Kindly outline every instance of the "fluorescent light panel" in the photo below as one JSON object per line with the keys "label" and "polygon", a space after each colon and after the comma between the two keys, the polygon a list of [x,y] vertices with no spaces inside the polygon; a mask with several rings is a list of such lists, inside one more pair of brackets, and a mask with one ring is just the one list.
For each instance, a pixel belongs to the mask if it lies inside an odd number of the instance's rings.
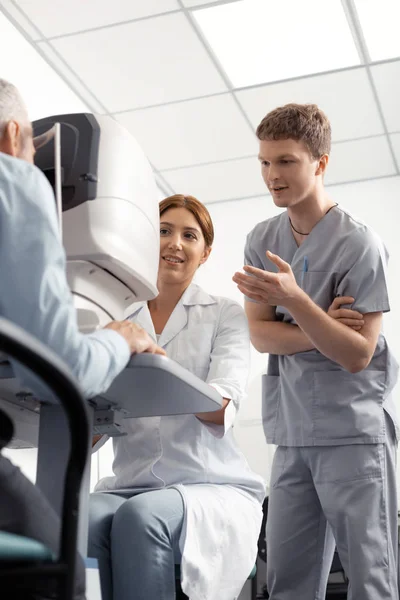
{"label": "fluorescent light panel", "polygon": [[400,24],[400,0],[374,0],[355,0],[355,4],[360,22],[371,60],[376,61],[399,57],[400,55],[400,36],[399,32]]}
{"label": "fluorescent light panel", "polygon": [[193,11],[194,16],[204,35],[234,87],[243,87],[337,69],[360,64],[360,59],[340,0],[330,0],[322,5],[321,0],[242,0],[242,1]]}

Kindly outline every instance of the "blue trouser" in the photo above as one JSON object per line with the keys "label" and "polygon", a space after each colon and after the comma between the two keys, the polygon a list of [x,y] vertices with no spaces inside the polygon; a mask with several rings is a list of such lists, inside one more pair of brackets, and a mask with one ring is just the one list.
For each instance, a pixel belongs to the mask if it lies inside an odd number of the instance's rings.
{"label": "blue trouser", "polygon": [[141,493],[131,497],[124,495],[105,493],[93,493],[90,498],[89,537],[88,557],[98,558],[103,600],[175,600],[175,564],[181,563],[181,554],[179,542],[184,516],[184,507],[182,497],[176,489],[163,489]]}
{"label": "blue trouser", "polygon": [[278,447],[273,462],[267,524],[267,585],[271,600],[323,600],[335,546],[349,580],[348,600],[398,600],[397,569],[398,540],[396,474],[396,458],[397,444],[391,419],[386,415],[386,444],[309,447]]}

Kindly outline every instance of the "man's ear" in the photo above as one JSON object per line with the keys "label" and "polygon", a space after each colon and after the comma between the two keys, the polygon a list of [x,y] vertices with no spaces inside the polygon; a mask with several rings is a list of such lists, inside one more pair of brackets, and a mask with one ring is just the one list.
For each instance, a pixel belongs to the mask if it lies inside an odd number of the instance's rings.
{"label": "man's ear", "polygon": [[320,158],[318,162],[317,169],[315,173],[315,175],[324,175],[329,162],[329,154],[325,154],[320,157]]}
{"label": "man's ear", "polygon": [[20,126],[15,120],[7,122],[2,136],[0,139],[0,150],[5,153],[15,157],[19,156],[20,147],[21,143],[21,131]]}

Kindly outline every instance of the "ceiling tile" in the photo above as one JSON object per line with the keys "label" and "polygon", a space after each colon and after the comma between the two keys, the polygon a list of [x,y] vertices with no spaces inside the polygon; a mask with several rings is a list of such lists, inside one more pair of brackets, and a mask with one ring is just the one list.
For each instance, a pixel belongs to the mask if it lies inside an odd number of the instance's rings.
{"label": "ceiling tile", "polygon": [[104,105],[112,112],[158,104],[225,91],[226,86],[206,51],[183,14],[173,14],[53,40],[52,44]]}
{"label": "ceiling tile", "polygon": [[[219,0],[182,0],[185,7],[189,7],[192,8],[192,7],[208,5],[219,2],[217,1]],[[237,1],[241,1],[239,0],[233,0],[234,2]]]}
{"label": "ceiling tile", "polygon": [[379,134],[384,132],[378,110],[366,72],[365,68],[360,68],[329,74],[304,78],[250,89],[237,92],[236,96],[247,113],[255,129],[261,120],[270,110],[291,102],[302,103],[316,103],[326,113],[331,122],[333,140],[344,140],[359,137]]}
{"label": "ceiling tile", "polygon": [[157,187],[158,195],[158,201],[161,202],[164,198],[165,200],[166,195],[164,191],[161,188]]}
{"label": "ceiling tile", "polygon": [[88,107],[82,99],[78,97],[58,74],[51,68],[47,62],[4,15],[0,11],[0,56],[7,57],[12,49],[11,58],[2,62],[1,67],[1,77],[12,82],[19,90],[27,105],[30,118],[34,120],[53,114],[84,112],[88,111]]}
{"label": "ceiling tile", "polygon": [[24,31],[28,35],[30,39],[38,39],[41,37],[40,33],[36,28],[15,3],[11,0],[0,0],[1,9],[4,13],[12,22],[16,22]]}
{"label": "ceiling tile", "polygon": [[361,26],[364,39],[365,39],[371,60],[375,61],[398,57],[400,53],[399,22],[400,22],[400,5],[399,0],[378,0],[355,0],[355,6]]}
{"label": "ceiling tile", "polygon": [[217,201],[254,196],[263,194],[267,195],[268,192],[261,176],[260,167],[256,155],[254,157],[187,168],[163,172],[163,176],[175,191],[175,193],[191,194],[199,198],[202,202],[209,203]]}
{"label": "ceiling tile", "polygon": [[107,112],[106,110],[91,93],[89,89],[85,85],[59,56],[57,53],[48,42],[37,42],[36,46],[44,56],[49,64],[59,73],[68,84],[72,90],[76,91],[79,95],[86,103],[90,110],[95,113],[101,114]]}
{"label": "ceiling tile", "polygon": [[379,136],[377,137],[338,143],[332,146],[331,160],[328,168],[325,181],[327,185],[335,183],[339,183],[367,179],[395,174],[395,168],[386,136]]}
{"label": "ceiling tile", "polygon": [[396,61],[373,66],[371,68],[374,81],[376,85],[378,95],[382,108],[387,128],[389,132],[395,132],[400,131],[400,113],[399,109],[400,103],[400,61]]}
{"label": "ceiling tile", "polygon": [[398,134],[393,134],[390,136],[392,143],[397,162],[398,167],[400,168],[400,133]]}
{"label": "ceiling tile", "polygon": [[321,11],[321,0],[287,0],[283,1],[261,0],[244,0],[240,2],[226,3],[193,11],[193,15],[203,34],[235,88],[287,79],[313,73],[318,73],[360,64],[360,58],[342,4],[341,0],[325,1]]}
{"label": "ceiling tile", "polygon": [[111,2],[107,0],[59,0],[16,0],[19,6],[42,33],[44,37],[57,36],[131,20],[180,9],[177,0],[115,0]]}
{"label": "ceiling tile", "polygon": [[255,137],[231,96],[227,94],[217,96],[119,114],[115,117],[133,133],[155,167],[159,170],[176,168],[201,163],[207,163],[252,155],[258,151]]}

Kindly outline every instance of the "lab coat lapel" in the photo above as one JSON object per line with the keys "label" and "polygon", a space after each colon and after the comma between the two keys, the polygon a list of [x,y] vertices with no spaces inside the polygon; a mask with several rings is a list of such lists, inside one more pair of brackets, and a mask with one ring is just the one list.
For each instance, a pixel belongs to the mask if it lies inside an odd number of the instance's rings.
{"label": "lab coat lapel", "polygon": [[182,301],[183,298],[181,298],[175,307],[172,313],[161,334],[159,341],[159,345],[162,347],[166,346],[169,342],[173,340],[180,331],[186,326],[188,319],[187,314],[187,310]]}
{"label": "lab coat lapel", "polygon": [[188,317],[191,306],[202,305],[215,304],[215,299],[210,296],[205,292],[196,284],[192,283],[186,290],[177,304],[168,321],[159,339],[159,344],[163,347],[175,338],[179,332],[185,328],[188,322]]}
{"label": "lab coat lapel", "polygon": [[[184,293],[174,309],[158,341],[160,346],[164,347],[175,338],[178,334],[187,325],[189,306],[215,304],[215,299],[210,296],[197,285],[192,283]],[[128,318],[134,321],[149,333],[155,342],[157,338],[149,310],[146,302],[141,302],[132,306],[132,312]]]}
{"label": "lab coat lapel", "polygon": [[128,318],[136,323],[146,331],[147,331],[152,338],[156,343],[157,337],[148,307],[146,302],[141,302],[131,308],[134,310]]}

